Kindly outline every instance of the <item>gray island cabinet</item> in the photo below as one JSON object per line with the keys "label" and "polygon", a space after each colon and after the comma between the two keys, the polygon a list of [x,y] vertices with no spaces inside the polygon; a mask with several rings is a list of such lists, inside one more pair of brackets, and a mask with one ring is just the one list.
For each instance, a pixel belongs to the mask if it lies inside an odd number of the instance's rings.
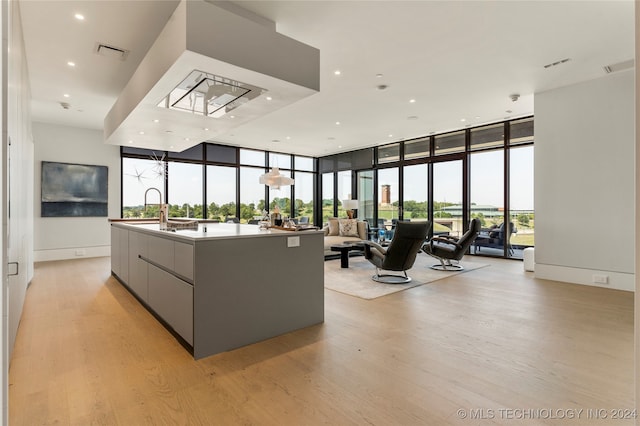
{"label": "gray island cabinet", "polygon": [[324,321],[324,290],[323,235],[322,231],[300,231],[260,230],[257,225],[202,223],[197,230],[161,231],[158,224],[132,224],[114,221],[111,225],[111,256],[112,274],[188,348],[196,359],[237,348]]}

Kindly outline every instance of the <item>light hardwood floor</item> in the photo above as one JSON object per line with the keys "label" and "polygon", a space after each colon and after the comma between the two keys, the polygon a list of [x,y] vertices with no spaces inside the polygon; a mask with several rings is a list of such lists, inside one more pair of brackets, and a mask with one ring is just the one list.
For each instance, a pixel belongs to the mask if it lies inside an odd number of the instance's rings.
{"label": "light hardwood floor", "polygon": [[138,425],[173,424],[210,425],[477,425],[495,424],[522,425],[631,425],[634,421],[612,419],[618,409],[633,409],[633,293],[538,280],[517,261],[487,260],[490,266],[370,301],[326,290],[326,323],[197,361],[110,275],[110,258],[37,263],[34,278],[28,292],[10,368],[9,417],[11,425],[72,424]]}

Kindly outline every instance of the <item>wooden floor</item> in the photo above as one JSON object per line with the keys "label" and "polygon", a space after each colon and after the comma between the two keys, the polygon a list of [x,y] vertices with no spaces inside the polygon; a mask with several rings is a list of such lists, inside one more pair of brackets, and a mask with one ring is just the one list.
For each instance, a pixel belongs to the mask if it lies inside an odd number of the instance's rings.
{"label": "wooden floor", "polygon": [[9,419],[11,425],[168,425],[179,424],[202,425],[500,425],[631,425],[634,421],[611,418],[633,407],[633,293],[538,280],[522,270],[522,262],[489,259],[490,266],[370,301],[327,290],[325,323],[243,348],[196,361],[174,339],[110,274],[109,258],[38,263],[27,297],[10,368]]}

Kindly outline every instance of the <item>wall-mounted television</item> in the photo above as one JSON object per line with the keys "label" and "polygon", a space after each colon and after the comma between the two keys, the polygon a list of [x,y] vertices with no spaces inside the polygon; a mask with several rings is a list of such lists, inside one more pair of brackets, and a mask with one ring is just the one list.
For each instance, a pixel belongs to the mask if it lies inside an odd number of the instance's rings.
{"label": "wall-mounted television", "polygon": [[106,217],[108,213],[108,166],[88,165],[65,163],[42,161],[41,176],[41,217]]}

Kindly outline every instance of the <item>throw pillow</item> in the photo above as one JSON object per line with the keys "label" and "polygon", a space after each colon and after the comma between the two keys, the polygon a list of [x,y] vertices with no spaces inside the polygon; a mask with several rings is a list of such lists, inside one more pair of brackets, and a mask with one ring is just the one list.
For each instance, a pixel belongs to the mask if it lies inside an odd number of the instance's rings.
{"label": "throw pillow", "polygon": [[339,230],[339,226],[338,219],[336,218],[329,218],[328,223],[329,232],[328,235],[331,236],[336,236],[340,235]]}
{"label": "throw pillow", "polygon": [[357,226],[357,219],[338,219],[339,227],[339,235],[345,237],[359,237]]}

